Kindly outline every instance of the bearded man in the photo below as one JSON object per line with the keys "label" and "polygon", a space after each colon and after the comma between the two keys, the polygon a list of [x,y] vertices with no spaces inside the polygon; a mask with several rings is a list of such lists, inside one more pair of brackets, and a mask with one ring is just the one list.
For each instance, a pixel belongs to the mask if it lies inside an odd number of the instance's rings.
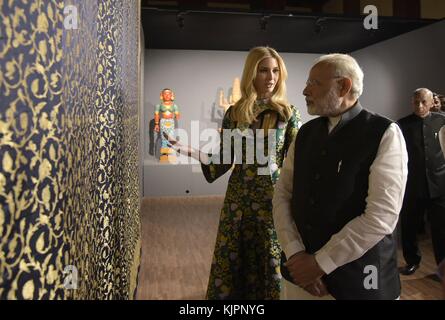
{"label": "bearded man", "polygon": [[273,204],[274,221],[278,238],[283,249],[281,270],[283,277],[281,299],[315,299],[319,298],[352,299],[399,299],[401,288],[397,266],[396,241],[393,232],[397,224],[402,203],[407,179],[407,153],[404,138],[399,127],[389,119],[364,109],[359,102],[363,89],[363,72],[354,58],[344,54],[333,54],[320,57],[311,69],[304,92],[309,114],[319,116],[302,126],[290,148],[274,193]]}

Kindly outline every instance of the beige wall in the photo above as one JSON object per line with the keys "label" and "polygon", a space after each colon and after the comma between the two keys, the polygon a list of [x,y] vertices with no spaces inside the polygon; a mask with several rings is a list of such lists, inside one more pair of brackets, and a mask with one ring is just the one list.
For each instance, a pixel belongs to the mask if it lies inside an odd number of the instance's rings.
{"label": "beige wall", "polygon": [[326,3],[323,7],[323,11],[326,13],[331,14],[342,14],[343,12],[343,0],[330,0],[330,1]]}
{"label": "beige wall", "polygon": [[[445,18],[445,0],[421,0],[421,17],[425,19],[440,19]],[[393,0],[360,0],[361,13],[363,13],[363,10],[366,5],[374,5],[377,7],[379,16],[393,16]],[[330,0],[324,5],[323,9],[324,13],[331,14],[343,14],[343,0]]]}
{"label": "beige wall", "polygon": [[377,7],[379,16],[392,16],[393,14],[393,2],[390,0],[361,0],[360,3],[361,11],[363,14],[363,10],[366,5],[374,5]]}
{"label": "beige wall", "polygon": [[445,18],[445,1],[443,0],[422,0],[421,3],[421,17],[427,19],[440,19]]}
{"label": "beige wall", "polygon": [[[361,0],[360,3],[361,13],[363,13],[363,10],[366,5],[374,5],[378,8],[379,16],[392,16],[393,13],[392,0]],[[323,10],[325,13],[334,14],[343,14],[343,0],[331,0],[324,5]]]}

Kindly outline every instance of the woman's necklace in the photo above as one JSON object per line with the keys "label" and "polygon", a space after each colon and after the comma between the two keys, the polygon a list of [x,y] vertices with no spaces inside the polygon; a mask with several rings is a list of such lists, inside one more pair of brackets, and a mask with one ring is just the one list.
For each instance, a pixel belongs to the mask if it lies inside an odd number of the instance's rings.
{"label": "woman's necklace", "polygon": [[267,104],[270,100],[270,98],[260,98],[256,99],[256,104],[258,105],[262,105]]}

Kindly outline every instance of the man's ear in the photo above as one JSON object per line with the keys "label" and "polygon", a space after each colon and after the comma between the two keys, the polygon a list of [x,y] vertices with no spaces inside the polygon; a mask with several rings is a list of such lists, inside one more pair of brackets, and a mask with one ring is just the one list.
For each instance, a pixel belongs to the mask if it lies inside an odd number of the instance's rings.
{"label": "man's ear", "polygon": [[352,83],[351,79],[347,78],[342,78],[340,82],[339,83],[339,89],[340,89],[339,93],[340,97],[344,97],[345,96],[352,90]]}

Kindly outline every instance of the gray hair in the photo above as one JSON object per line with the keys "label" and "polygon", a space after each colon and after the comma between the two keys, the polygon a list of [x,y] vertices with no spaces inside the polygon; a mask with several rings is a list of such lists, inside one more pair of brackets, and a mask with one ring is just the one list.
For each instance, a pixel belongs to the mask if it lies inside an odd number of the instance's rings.
{"label": "gray hair", "polygon": [[321,63],[325,63],[334,67],[335,76],[341,77],[345,77],[351,79],[352,83],[352,87],[351,92],[354,98],[358,98],[362,95],[363,91],[363,82],[364,74],[362,70],[357,62],[351,55],[335,53],[322,56],[316,60],[315,64]]}
{"label": "gray hair", "polygon": [[424,92],[432,97],[434,96],[433,92],[430,89],[426,88],[420,88],[416,89],[413,93],[413,97],[416,96],[421,93]]}

